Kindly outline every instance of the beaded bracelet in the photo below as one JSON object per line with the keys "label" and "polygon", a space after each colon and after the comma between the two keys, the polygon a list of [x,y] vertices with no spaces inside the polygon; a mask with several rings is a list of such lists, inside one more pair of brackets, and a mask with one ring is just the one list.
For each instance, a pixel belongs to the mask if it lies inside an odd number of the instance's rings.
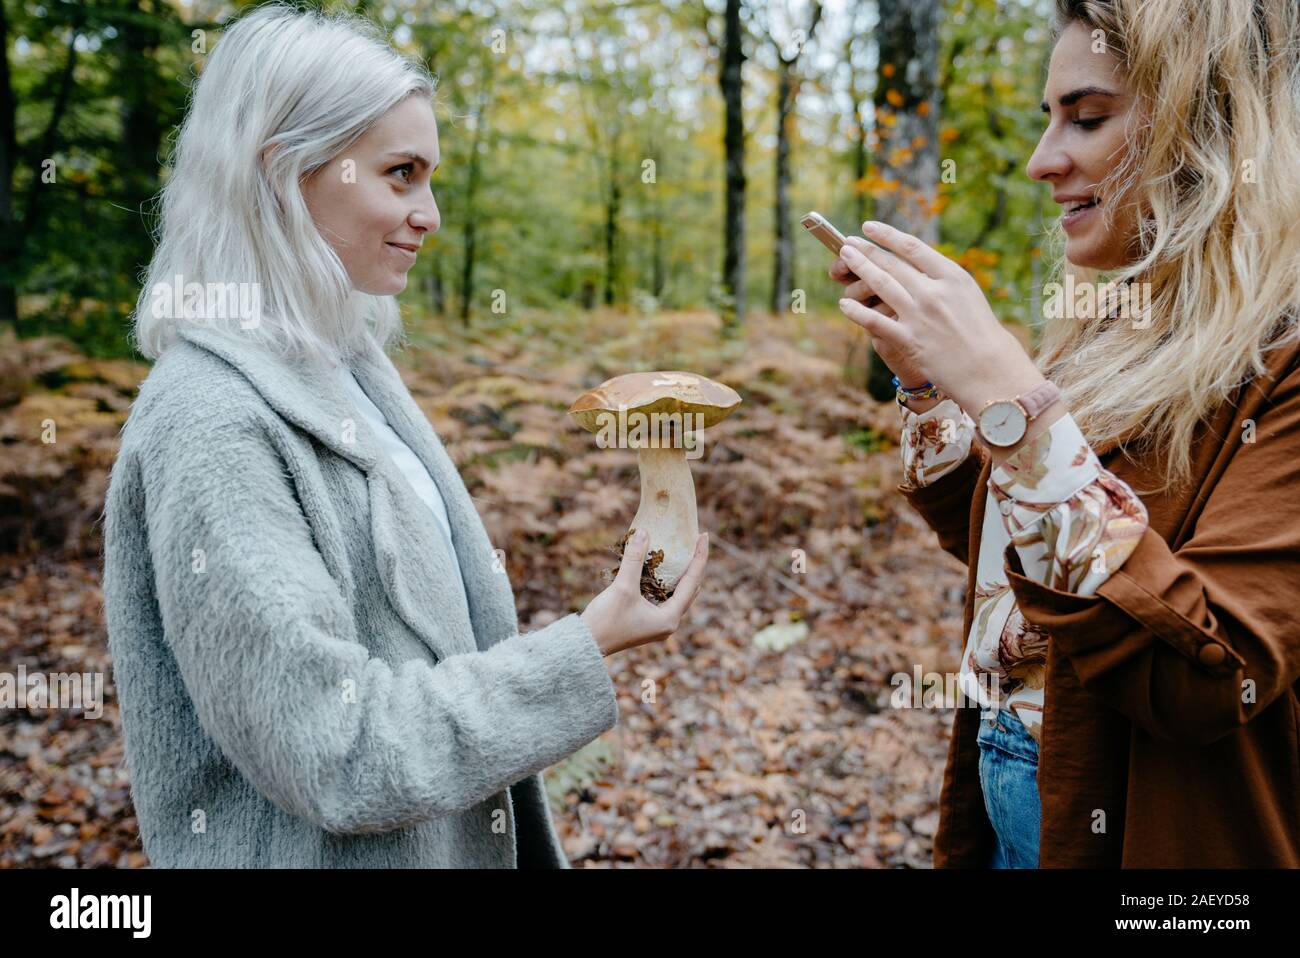
{"label": "beaded bracelet", "polygon": [[892,382],[896,389],[896,400],[901,407],[906,408],[906,399],[927,399],[939,397],[940,392],[939,388],[930,382],[914,388],[903,387],[898,378],[894,375]]}

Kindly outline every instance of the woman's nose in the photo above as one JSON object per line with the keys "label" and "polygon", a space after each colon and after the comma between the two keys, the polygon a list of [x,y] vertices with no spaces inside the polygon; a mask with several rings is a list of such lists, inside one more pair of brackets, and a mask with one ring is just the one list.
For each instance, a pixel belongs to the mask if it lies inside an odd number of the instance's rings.
{"label": "woman's nose", "polygon": [[1040,181],[1065,174],[1070,169],[1070,161],[1065,151],[1056,146],[1051,131],[1046,131],[1040,139],[1027,164],[1026,170],[1029,178]]}
{"label": "woman's nose", "polygon": [[421,206],[419,210],[413,213],[410,218],[411,225],[415,228],[433,233],[437,232],[440,226],[440,212],[435,198],[430,194],[428,203]]}

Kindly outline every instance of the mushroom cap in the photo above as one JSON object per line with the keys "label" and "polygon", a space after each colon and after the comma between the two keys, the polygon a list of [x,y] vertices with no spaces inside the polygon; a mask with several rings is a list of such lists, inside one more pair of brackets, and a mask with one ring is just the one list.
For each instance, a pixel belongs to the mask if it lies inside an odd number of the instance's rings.
{"label": "mushroom cap", "polygon": [[[712,426],[728,416],[742,402],[739,394],[730,387],[696,374],[679,371],[657,371],[626,374],[612,378],[581,395],[567,411],[588,432],[600,431],[602,414],[618,414],[621,409],[624,413],[701,415],[704,428]],[[685,419],[684,423],[693,423],[694,419]]]}

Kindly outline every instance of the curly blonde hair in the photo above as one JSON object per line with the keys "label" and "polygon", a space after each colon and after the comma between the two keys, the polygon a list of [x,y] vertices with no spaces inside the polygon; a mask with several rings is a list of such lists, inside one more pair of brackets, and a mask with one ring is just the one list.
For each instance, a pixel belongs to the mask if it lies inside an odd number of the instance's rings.
{"label": "curly blonde hair", "polygon": [[[1296,338],[1300,299],[1300,5],[1294,0],[1057,0],[1054,37],[1076,22],[1103,39],[1120,64],[1136,108],[1145,116],[1122,161],[1100,184],[1106,217],[1128,204],[1140,210],[1136,260],[1109,277],[1118,285],[1144,281],[1150,310],[1140,322],[1116,321],[1112,315],[1046,319],[1037,366],[1061,387],[1067,407],[1095,450],[1119,447],[1125,456],[1161,463],[1165,489],[1190,479],[1192,437],[1198,425],[1251,378],[1266,374],[1264,351]],[[1057,254],[1055,276],[1094,283],[1099,272],[1075,266]],[[1059,222],[1052,231],[1055,248],[1064,247]]]}

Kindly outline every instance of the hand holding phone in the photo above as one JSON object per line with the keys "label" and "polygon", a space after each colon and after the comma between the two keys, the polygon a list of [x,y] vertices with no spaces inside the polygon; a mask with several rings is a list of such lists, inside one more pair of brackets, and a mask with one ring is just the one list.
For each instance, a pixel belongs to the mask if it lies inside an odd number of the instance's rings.
{"label": "hand holding phone", "polygon": [[[846,285],[845,296],[862,301],[867,306],[891,318],[896,318],[895,311],[870,290],[865,281],[856,277],[838,257],[842,248],[849,243],[842,233],[821,214],[811,211],[802,218],[802,225],[837,257],[836,262],[844,267],[842,280],[833,267],[831,276]],[[873,338],[873,348],[904,385],[913,386],[929,381],[924,371],[902,355],[897,355]],[[920,412],[936,404],[938,400],[926,400],[915,411]],[[862,242],[868,243],[888,252],[892,252],[885,247],[864,238]],[[863,292],[870,294],[862,298]]]}
{"label": "hand holding phone", "polygon": [[[802,224],[812,236],[819,240],[837,258],[836,262],[843,266],[843,262],[838,259],[841,249],[849,243],[845,236],[823,215],[815,211],[811,211],[802,218]],[[847,265],[843,267],[842,279],[832,265],[832,277],[846,285],[851,285],[854,281],[855,274],[848,270]],[[879,297],[873,294],[863,301],[868,307],[877,308],[883,303]],[[864,239],[863,242],[872,242]],[[873,243],[880,248],[885,248]]]}

